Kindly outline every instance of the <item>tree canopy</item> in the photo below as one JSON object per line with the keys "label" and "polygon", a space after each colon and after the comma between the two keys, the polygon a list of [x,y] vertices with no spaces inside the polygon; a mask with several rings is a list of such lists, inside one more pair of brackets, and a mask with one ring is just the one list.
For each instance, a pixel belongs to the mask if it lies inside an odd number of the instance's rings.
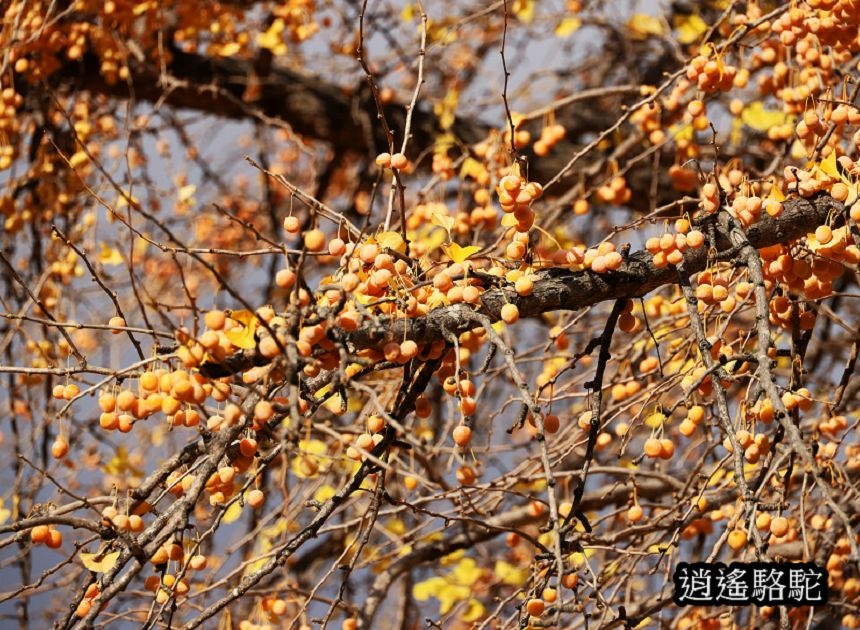
{"label": "tree canopy", "polygon": [[[0,620],[20,628],[521,628],[860,628],[860,449],[858,265],[860,261],[860,2],[856,0],[599,2],[588,0],[407,1],[267,0],[10,0],[4,4],[0,66],[0,450],[9,462],[0,476]],[[672,578],[682,562],[808,563],[827,569],[827,605],[682,606]]]}

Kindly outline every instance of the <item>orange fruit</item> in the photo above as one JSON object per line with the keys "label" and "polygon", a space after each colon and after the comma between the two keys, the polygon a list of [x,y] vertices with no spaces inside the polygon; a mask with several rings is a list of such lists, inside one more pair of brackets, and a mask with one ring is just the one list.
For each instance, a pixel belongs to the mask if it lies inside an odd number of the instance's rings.
{"label": "orange fruit", "polygon": [[322,230],[315,228],[306,232],[304,236],[304,245],[309,251],[316,252],[321,251],[324,249],[326,242],[325,234]]}
{"label": "orange fruit", "polygon": [[47,542],[50,532],[48,525],[37,525],[31,530],[30,535],[31,541],[36,544],[39,544]]}
{"label": "orange fruit", "polygon": [[298,218],[294,216],[289,216],[284,219],[283,226],[285,230],[289,233],[294,234],[298,232],[300,228],[300,222]]}
{"label": "orange fruit", "polygon": [[529,615],[538,617],[542,615],[545,609],[545,603],[542,599],[534,598],[528,601],[526,605],[526,609]]}
{"label": "orange fruit", "polygon": [[265,498],[264,494],[261,490],[257,489],[253,489],[249,491],[246,497],[246,501],[252,508],[256,509],[262,506],[264,502]]}
{"label": "orange fruit", "polygon": [[502,306],[500,314],[503,321],[508,324],[512,324],[516,322],[519,318],[519,310],[517,306],[509,303]]}
{"label": "orange fruit", "polygon": [[[121,316],[115,316],[110,318],[108,325],[112,328],[122,328],[126,327],[126,322]],[[123,331],[115,329],[111,329],[111,334],[119,334]]]}
{"label": "orange fruit", "polygon": [[747,534],[745,531],[738,529],[734,529],[729,535],[727,540],[729,547],[736,551],[738,551],[746,547],[747,541]]}
{"label": "orange fruit", "polygon": [[649,438],[644,445],[644,453],[649,457],[655,458],[660,457],[663,451],[663,448],[660,440],[656,438]]}
{"label": "orange fruit", "polygon": [[51,447],[51,451],[54,458],[58,459],[62,459],[67,454],[69,450],[69,446],[68,442],[64,436],[58,436],[53,443]]}
{"label": "orange fruit", "polygon": [[48,537],[46,541],[46,545],[50,548],[54,549],[59,548],[62,544],[62,534],[58,530],[54,529],[50,529]]}
{"label": "orange fruit", "polygon": [[467,446],[471,442],[472,432],[471,428],[465,425],[458,425],[453,431],[453,437],[454,441],[458,446],[463,447]]}

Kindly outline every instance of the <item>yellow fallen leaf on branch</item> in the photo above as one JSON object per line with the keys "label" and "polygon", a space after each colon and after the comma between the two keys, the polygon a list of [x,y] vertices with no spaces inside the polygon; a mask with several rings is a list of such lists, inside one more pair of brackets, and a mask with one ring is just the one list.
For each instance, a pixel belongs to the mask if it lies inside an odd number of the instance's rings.
{"label": "yellow fallen leaf on branch", "polygon": [[442,245],[443,251],[456,263],[462,263],[471,256],[480,251],[480,247],[476,246],[469,246],[463,247],[454,242],[449,245]]}
{"label": "yellow fallen leaf on branch", "polygon": [[91,553],[81,553],[80,557],[83,564],[87,569],[93,572],[103,573],[112,569],[115,565],[120,555],[120,551],[116,551],[104,555]]}
{"label": "yellow fallen leaf on branch", "polygon": [[378,245],[404,254],[406,250],[406,244],[401,234],[391,231],[379,233],[376,238]]}
{"label": "yellow fallen leaf on branch", "polygon": [[250,311],[246,310],[241,310],[230,312],[230,318],[240,323],[242,327],[235,327],[229,330],[224,333],[228,340],[235,346],[244,349],[250,349],[255,347],[256,343],[254,336],[256,325],[256,315]]}

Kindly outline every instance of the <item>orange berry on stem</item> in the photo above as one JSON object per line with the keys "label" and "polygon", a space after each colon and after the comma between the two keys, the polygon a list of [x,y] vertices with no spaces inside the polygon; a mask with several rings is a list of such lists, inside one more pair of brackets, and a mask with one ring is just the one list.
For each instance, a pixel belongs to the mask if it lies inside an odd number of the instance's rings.
{"label": "orange berry on stem", "polygon": [[110,318],[108,325],[112,328],[111,333],[114,334],[119,334],[123,331],[117,329],[126,327],[125,319],[119,316],[115,316]]}
{"label": "orange berry on stem", "polygon": [[529,615],[538,617],[542,615],[545,609],[545,603],[542,599],[534,598],[527,602],[526,609]]}
{"label": "orange berry on stem", "polygon": [[304,246],[310,251],[315,252],[322,251],[325,246],[325,233],[318,228],[307,231],[304,236]]}
{"label": "orange berry on stem", "polygon": [[51,447],[51,451],[54,458],[58,459],[62,459],[67,454],[69,450],[69,446],[68,442],[65,437],[61,435],[56,438]]}
{"label": "orange berry on stem", "polygon": [[298,217],[293,216],[289,216],[284,219],[283,226],[286,232],[293,234],[295,234],[299,231],[300,227],[300,222]]}
{"label": "orange berry on stem", "polygon": [[654,458],[659,457],[663,453],[663,448],[660,440],[652,437],[647,440],[644,445],[644,452],[646,456]]}
{"label": "orange berry on stem", "polygon": [[44,543],[48,540],[50,531],[48,525],[38,525],[33,527],[30,533],[30,537],[32,542],[36,544]]}
{"label": "orange berry on stem", "polygon": [[465,447],[471,442],[472,432],[471,428],[465,425],[459,425],[454,430],[452,435],[455,443],[461,447]]}
{"label": "orange berry on stem", "polygon": [[262,506],[264,502],[265,498],[264,494],[261,490],[257,489],[253,489],[249,491],[246,497],[246,501],[252,508],[256,509]]}

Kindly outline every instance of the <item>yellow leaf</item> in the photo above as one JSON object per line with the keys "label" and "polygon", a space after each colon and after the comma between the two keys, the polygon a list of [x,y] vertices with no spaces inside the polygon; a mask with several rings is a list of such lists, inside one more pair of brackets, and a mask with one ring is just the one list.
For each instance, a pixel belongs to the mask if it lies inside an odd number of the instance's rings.
{"label": "yellow leaf", "polygon": [[0,526],[4,523],[10,518],[11,514],[10,510],[4,506],[4,501],[0,498]]}
{"label": "yellow leaf", "polygon": [[787,115],[782,112],[774,110],[766,110],[761,101],[754,101],[741,112],[741,119],[744,124],[758,131],[765,132],[773,127],[784,124],[787,120]]}
{"label": "yellow leaf", "polygon": [[633,38],[641,40],[646,39],[650,36],[661,36],[665,34],[664,22],[658,17],[645,14],[634,14],[627,23],[628,30]]}
{"label": "yellow leaf", "polygon": [[460,171],[461,178],[471,178],[476,180],[485,175],[487,171],[485,166],[477,160],[468,156],[464,161]]}
{"label": "yellow leaf", "polygon": [[449,234],[455,223],[455,219],[440,211],[433,211],[431,214],[431,223],[445,229]]}
{"label": "yellow leaf", "polygon": [[102,558],[101,554],[81,553],[80,557],[83,564],[89,571],[102,573],[106,572],[114,567],[120,555],[120,550],[106,554]]}
{"label": "yellow leaf", "polygon": [[529,578],[530,573],[528,568],[517,567],[503,560],[497,560],[494,567],[494,573],[502,583],[510,586],[517,587],[522,586]]}
{"label": "yellow leaf", "polygon": [[84,151],[78,151],[72,155],[69,159],[69,165],[74,169],[86,163],[89,159],[87,155]]}
{"label": "yellow leaf", "polygon": [[277,18],[265,32],[257,35],[257,45],[261,48],[267,49],[275,55],[285,54],[287,50],[286,46],[281,35],[285,28],[285,24],[282,18]]}
{"label": "yellow leaf", "polygon": [[535,0],[515,0],[512,7],[512,11],[519,21],[527,24],[532,22],[534,18]]}
{"label": "yellow leaf", "polygon": [[573,17],[566,17],[555,27],[555,36],[562,38],[567,37],[576,31],[582,26],[582,22],[579,18]]}
{"label": "yellow leaf", "polygon": [[823,173],[836,180],[842,179],[837,163],[835,151],[831,151],[831,153],[819,163],[818,167]]}
{"label": "yellow leaf", "polygon": [[680,43],[684,45],[694,43],[708,30],[708,26],[700,16],[693,14],[689,15],[679,15],[674,18],[674,25],[677,31],[677,38]]}
{"label": "yellow leaf", "polygon": [[327,472],[330,462],[327,456],[328,448],[326,444],[320,440],[313,439],[309,440],[303,439],[299,441],[299,455],[291,460],[291,471],[299,478],[315,478],[322,472]]}
{"label": "yellow leaf", "polygon": [[400,234],[392,231],[383,232],[376,236],[376,240],[379,245],[386,248],[397,251],[400,253],[405,253],[406,249],[406,245],[404,240]]}
{"label": "yellow leaf", "polygon": [[403,22],[410,22],[414,20],[415,16],[415,4],[408,4],[402,9],[400,17]]}
{"label": "yellow leaf", "polygon": [[462,247],[456,243],[451,243],[452,244],[443,247],[443,251],[456,263],[462,263],[471,256],[480,251],[480,246],[470,246]]}
{"label": "yellow leaf", "polygon": [[123,475],[130,474],[136,476],[141,476],[143,472],[131,464],[128,454],[127,448],[123,445],[118,445],[115,455],[101,468],[105,473],[115,475]]}
{"label": "yellow leaf", "polygon": [[242,511],[242,507],[238,501],[236,501],[229,506],[226,510],[222,519],[223,524],[229,524],[235,522],[240,516]]}
{"label": "yellow leaf", "polygon": [[324,503],[333,497],[336,493],[335,488],[328,484],[322,486],[315,492],[314,496],[314,500],[320,503]]}
{"label": "yellow leaf", "polygon": [[692,141],[694,137],[694,128],[689,124],[684,126],[674,125],[669,129],[670,136],[676,140],[681,140]]}
{"label": "yellow leaf", "polygon": [[196,191],[196,185],[192,184],[187,185],[183,186],[179,189],[177,197],[180,202],[187,201],[191,199]]}
{"label": "yellow leaf", "polygon": [[241,46],[238,42],[232,41],[234,42],[228,42],[222,45],[217,48],[217,55],[224,57],[229,57],[235,55],[241,51]]}
{"label": "yellow leaf", "polygon": [[485,615],[486,611],[482,603],[473,598],[468,601],[466,609],[460,616],[461,620],[468,623],[476,621]]}
{"label": "yellow leaf", "polygon": [[446,586],[446,582],[444,578],[436,576],[423,581],[415,583],[413,587],[413,595],[417,601],[427,601],[430,597],[434,596],[438,593]]}
{"label": "yellow leaf", "polygon": [[467,599],[471,594],[471,590],[469,587],[448,583],[438,592],[437,597],[440,602],[440,606],[439,611],[442,615],[446,614],[459,602]]}
{"label": "yellow leaf", "polygon": [[235,346],[244,349],[250,349],[255,347],[256,343],[254,336],[257,318],[255,314],[248,310],[230,311],[230,318],[240,323],[242,326],[232,328],[224,333],[228,340]]}
{"label": "yellow leaf", "polygon": [[476,561],[472,558],[463,558],[457,565],[451,574],[451,578],[458,584],[468,586],[475,584],[483,575],[484,572],[482,568],[478,567]]}
{"label": "yellow leaf", "polygon": [[775,180],[773,180],[772,185],[769,192],[768,197],[780,202],[785,201],[786,197],[785,195],[778,185],[777,185]]}
{"label": "yellow leaf", "polygon": [[455,120],[455,114],[459,97],[459,91],[455,88],[451,88],[446,93],[442,100],[434,103],[434,112],[438,118],[439,124],[442,130],[448,130],[453,124]]}
{"label": "yellow leaf", "polygon": [[111,247],[104,243],[102,243],[101,250],[99,253],[99,261],[105,265],[118,265],[123,264],[124,260],[120,252],[116,249]]}

